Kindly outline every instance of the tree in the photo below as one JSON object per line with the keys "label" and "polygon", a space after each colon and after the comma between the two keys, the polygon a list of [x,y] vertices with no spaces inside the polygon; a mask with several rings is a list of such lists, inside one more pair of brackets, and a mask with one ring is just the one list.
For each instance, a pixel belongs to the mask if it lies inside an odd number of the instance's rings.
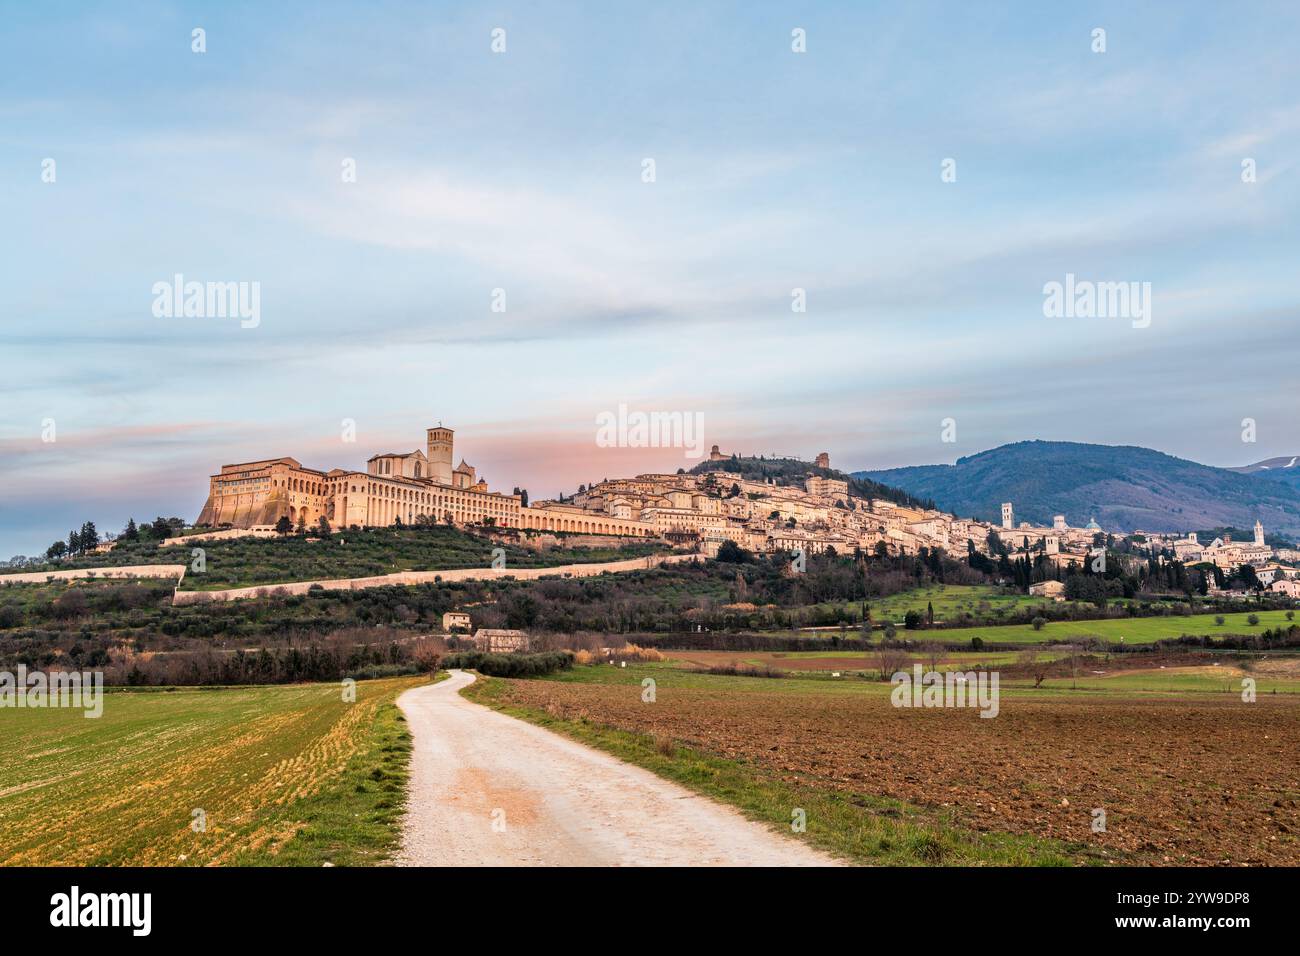
{"label": "tree", "polygon": [[276,532],[283,536],[293,530],[293,526],[290,520],[287,516],[282,515],[278,521],[275,527]]}
{"label": "tree", "polygon": [[99,536],[96,528],[93,522],[87,521],[82,526],[80,534],[81,546],[84,551],[92,551],[97,547],[100,542]]}
{"label": "tree", "polygon": [[1035,679],[1035,688],[1039,688],[1047,675],[1049,662],[1045,659],[1041,659],[1033,649],[1027,649],[1018,656],[1018,661]]}
{"label": "tree", "polygon": [[61,540],[57,540],[46,550],[46,558],[50,560],[57,560],[63,557],[68,551],[67,544]]}
{"label": "tree", "polygon": [[920,629],[923,619],[920,612],[914,610],[910,610],[906,612],[904,619],[905,629],[912,630]]}
{"label": "tree", "polygon": [[718,562],[741,563],[750,563],[754,557],[730,538],[721,543],[716,559]]}
{"label": "tree", "polygon": [[323,515],[319,518],[318,525],[318,533],[321,538],[328,538],[331,536],[332,530],[328,519]]}
{"label": "tree", "polygon": [[151,523],[150,530],[150,535],[155,539],[160,540],[164,540],[170,537],[173,531],[171,524],[168,520],[159,516]]}
{"label": "tree", "polygon": [[1252,613],[1248,616],[1247,621],[1250,626],[1257,626],[1260,621],[1259,615]]}
{"label": "tree", "polygon": [[79,532],[73,529],[69,534],[67,545],[67,550],[70,555],[76,555],[81,553],[82,549]]}
{"label": "tree", "polygon": [[900,671],[907,666],[909,659],[906,652],[897,648],[892,648],[883,644],[876,650],[877,664],[879,672],[879,678],[882,682],[890,680],[894,674]]}
{"label": "tree", "polygon": [[126,526],[122,534],[122,539],[130,541],[135,541],[139,539],[139,532],[133,518],[129,518]]}

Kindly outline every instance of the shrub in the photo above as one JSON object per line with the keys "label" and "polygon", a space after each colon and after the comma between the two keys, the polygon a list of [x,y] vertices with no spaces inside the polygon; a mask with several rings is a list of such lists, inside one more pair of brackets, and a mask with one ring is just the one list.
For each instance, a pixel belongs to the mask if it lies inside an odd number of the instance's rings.
{"label": "shrub", "polygon": [[766,678],[784,678],[788,676],[786,672],[765,664],[760,666],[748,665],[739,665],[735,663],[727,663],[712,666],[707,669],[707,673],[712,675],[729,676],[761,677]]}
{"label": "shrub", "polygon": [[356,680],[367,680],[419,674],[421,670],[417,664],[410,664],[381,664],[360,668],[350,672],[344,676]]}
{"label": "shrub", "polygon": [[559,651],[534,654],[490,654],[476,651],[452,653],[441,661],[444,669],[472,669],[489,676],[513,678],[539,676],[572,668],[575,658],[571,652]]}
{"label": "shrub", "polygon": [[1040,631],[1048,621],[1044,618],[1039,616],[1033,618],[1031,623],[1034,630]]}
{"label": "shrub", "polygon": [[1259,624],[1260,620],[1259,616],[1253,613],[1248,616],[1247,621],[1250,626],[1255,626]]}

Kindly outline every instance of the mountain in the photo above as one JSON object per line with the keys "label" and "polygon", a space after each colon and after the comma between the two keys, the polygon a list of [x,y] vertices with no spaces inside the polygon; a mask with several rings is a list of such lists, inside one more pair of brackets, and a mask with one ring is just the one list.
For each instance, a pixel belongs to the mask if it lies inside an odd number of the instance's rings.
{"label": "mountain", "polygon": [[1070,526],[1081,527],[1092,517],[1107,531],[1183,531],[1222,526],[1251,527],[1258,518],[1268,530],[1293,538],[1300,535],[1300,487],[1276,476],[1300,473],[1300,465],[1285,472],[1281,467],[1291,459],[1277,459],[1240,469],[1211,467],[1142,447],[1026,440],[958,459],[955,465],[932,465],[853,473],[935,501],[939,508],[961,515],[999,522],[1001,502],[1014,504],[1016,519],[1049,526],[1055,514],[1064,514]]}
{"label": "mountain", "polygon": [[1234,472],[1251,475],[1284,484],[1294,489],[1300,489],[1300,456],[1284,456],[1265,460],[1250,465],[1226,469]]}

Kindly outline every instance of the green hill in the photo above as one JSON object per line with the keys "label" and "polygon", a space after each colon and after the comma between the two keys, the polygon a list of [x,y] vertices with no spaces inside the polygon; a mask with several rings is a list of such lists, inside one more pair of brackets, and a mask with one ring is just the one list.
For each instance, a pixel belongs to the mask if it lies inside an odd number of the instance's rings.
{"label": "green hill", "polygon": [[920,508],[933,508],[934,504],[930,499],[910,493],[900,488],[886,485],[859,474],[851,475],[832,468],[823,468],[799,459],[732,456],[718,461],[701,461],[690,470],[692,474],[703,474],[713,471],[725,471],[755,481],[771,481],[777,485],[802,487],[806,478],[810,475],[848,481],[850,495],[861,498],[889,500],[901,505]]}

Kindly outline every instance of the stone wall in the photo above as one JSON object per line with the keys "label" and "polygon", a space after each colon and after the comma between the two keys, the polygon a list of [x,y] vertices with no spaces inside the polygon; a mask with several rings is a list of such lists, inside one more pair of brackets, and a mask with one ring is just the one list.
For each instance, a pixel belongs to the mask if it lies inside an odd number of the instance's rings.
{"label": "stone wall", "polygon": [[175,565],[148,565],[105,567],[51,571],[30,572],[0,576],[0,585],[15,583],[45,583],[50,580],[68,581],[77,579],[174,578],[179,582],[183,577],[187,566],[182,564]]}
{"label": "stone wall", "polygon": [[326,590],[349,590],[398,585],[402,586],[433,583],[440,581],[492,580],[501,579],[533,580],[550,576],[589,577],[610,572],[625,572],[696,559],[701,556],[675,554],[629,559],[621,561],[566,565],[546,568],[510,569],[471,568],[435,571],[405,571],[383,576],[352,579],[337,579],[261,585],[212,591],[177,591],[173,603],[178,606],[253,598],[273,595],[303,595],[317,585]]}

